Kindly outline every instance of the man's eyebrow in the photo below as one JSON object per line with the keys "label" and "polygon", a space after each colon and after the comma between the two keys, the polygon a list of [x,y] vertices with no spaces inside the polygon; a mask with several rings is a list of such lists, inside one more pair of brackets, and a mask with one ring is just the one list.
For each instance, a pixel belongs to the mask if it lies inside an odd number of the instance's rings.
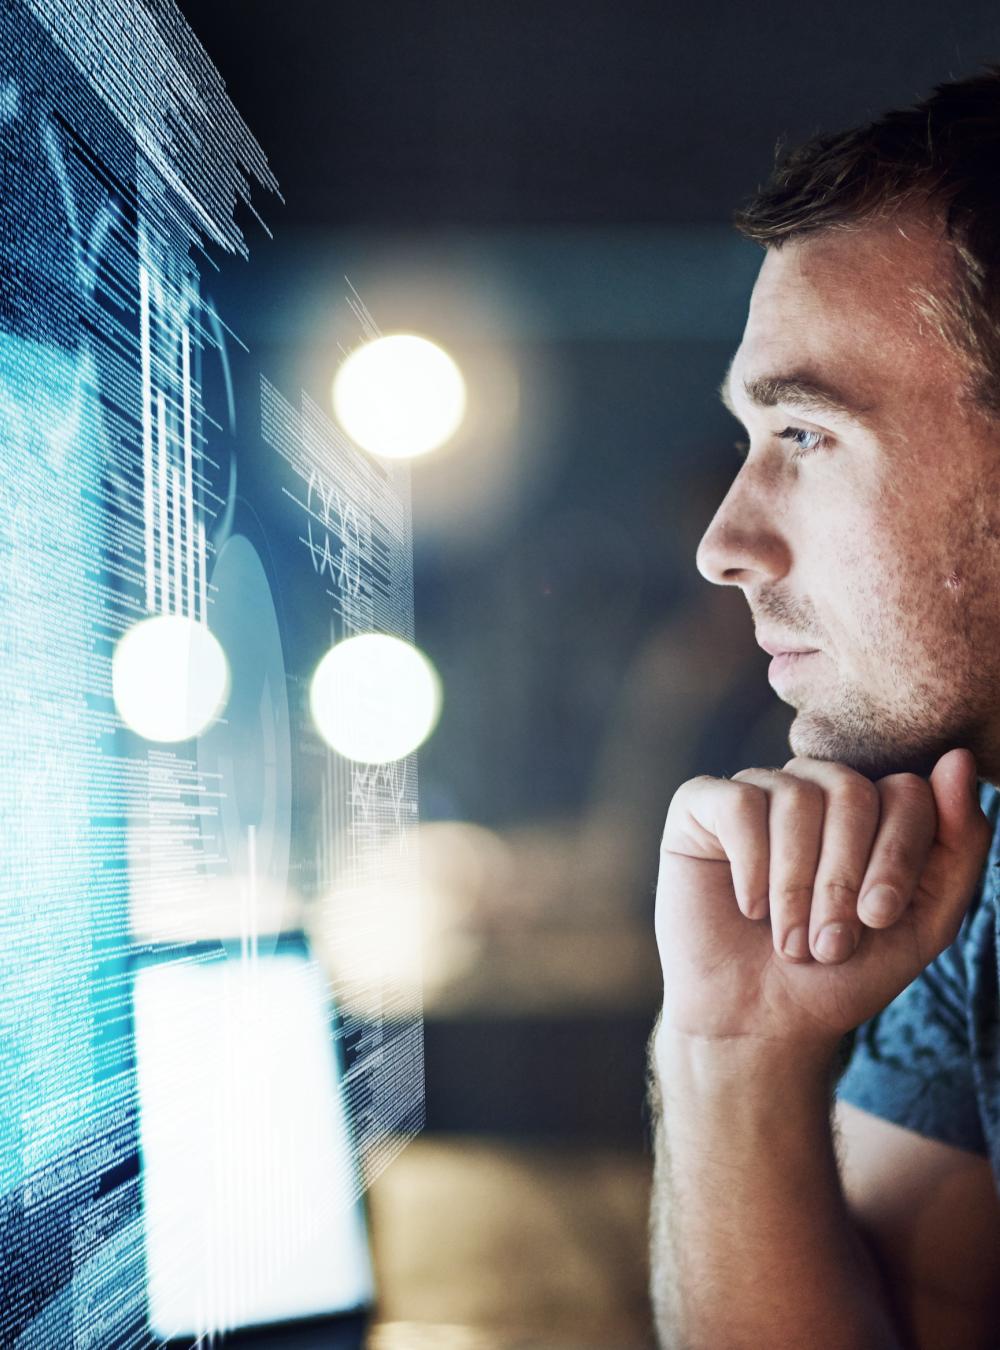
{"label": "man's eyebrow", "polygon": [[[874,405],[862,403],[836,389],[826,382],[800,372],[760,376],[744,381],[744,392],[751,403],[761,407],[774,407],[780,404],[799,408],[804,411],[813,410],[850,418],[859,421],[873,411]],[[731,365],[719,387],[719,394],[725,406],[734,416],[738,416],[729,392]]]}

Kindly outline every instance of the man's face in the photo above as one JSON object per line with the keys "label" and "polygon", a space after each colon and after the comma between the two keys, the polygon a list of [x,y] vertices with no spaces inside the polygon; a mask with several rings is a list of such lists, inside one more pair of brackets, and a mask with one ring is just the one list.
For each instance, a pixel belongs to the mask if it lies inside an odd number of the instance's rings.
{"label": "man's face", "polygon": [[981,776],[1000,780],[1000,429],[975,416],[958,395],[966,368],[918,314],[911,287],[943,287],[951,264],[949,249],[929,222],[912,219],[850,232],[822,232],[768,251],[753,293],[748,322],[725,385],[727,400],[750,434],[747,458],[699,545],[698,568],[709,580],[741,587],[754,617],[758,641],[776,649],[812,649],[810,654],[775,659],[768,677],[779,696],[798,710],[789,738],[794,754],[844,762],[874,778],[903,768],[927,773],[945,749],[961,744],[975,751]]}

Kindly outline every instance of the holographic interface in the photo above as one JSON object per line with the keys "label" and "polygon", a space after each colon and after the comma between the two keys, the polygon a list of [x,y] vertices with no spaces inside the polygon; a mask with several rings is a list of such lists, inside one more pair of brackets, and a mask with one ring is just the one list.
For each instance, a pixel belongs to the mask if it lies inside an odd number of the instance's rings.
{"label": "holographic interface", "polygon": [[[361,1193],[423,1123],[422,1031],[415,913],[416,736],[396,716],[404,682],[427,729],[440,695],[413,646],[409,464],[360,449],[304,394],[291,400],[263,376],[210,294],[219,267],[252,267],[243,227],[267,239],[257,208],[279,192],[264,155],[173,0],[0,0],[0,865],[0,1345],[33,1348],[136,1346],[362,1306],[372,1297]],[[359,298],[345,299],[360,348],[381,336]]]}

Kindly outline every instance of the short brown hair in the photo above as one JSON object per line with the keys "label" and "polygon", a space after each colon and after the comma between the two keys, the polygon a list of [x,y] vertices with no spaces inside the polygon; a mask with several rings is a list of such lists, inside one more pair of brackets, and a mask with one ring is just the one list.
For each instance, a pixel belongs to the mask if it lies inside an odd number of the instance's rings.
{"label": "short brown hair", "polygon": [[948,343],[965,356],[969,370],[967,393],[982,412],[1000,420],[1000,66],[986,65],[982,74],[939,85],[927,99],[908,109],[891,111],[870,124],[833,135],[819,135],[800,146],[787,150],[779,140],[771,177],[734,216],[739,231],[768,248],[817,230],[857,228],[912,209],[931,210],[942,220],[955,255],[954,281],[947,295],[921,293],[919,307]]}

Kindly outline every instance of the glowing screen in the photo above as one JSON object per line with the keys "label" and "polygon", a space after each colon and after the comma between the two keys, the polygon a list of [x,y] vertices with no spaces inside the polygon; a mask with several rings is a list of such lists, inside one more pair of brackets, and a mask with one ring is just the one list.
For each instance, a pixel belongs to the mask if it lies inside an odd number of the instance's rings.
{"label": "glowing screen", "polygon": [[[154,1345],[172,1329],[204,1337],[241,1324],[355,1307],[371,1293],[359,1196],[423,1123],[422,1033],[415,895],[416,758],[351,758],[325,740],[309,706],[313,677],[331,648],[368,633],[413,641],[409,468],[356,448],[303,393],[293,399],[270,384],[210,296],[217,268],[253,268],[241,222],[267,247],[260,209],[279,191],[263,154],[173,0],[0,0],[0,1317],[0,1344],[21,1350]],[[366,309],[351,298],[358,347],[381,336]],[[218,1142],[236,1121],[242,1133],[225,1157]]]}
{"label": "glowing screen", "polygon": [[[273,955],[260,960],[157,964],[141,971],[135,985],[136,1034],[143,1156],[146,1167],[147,1272],[152,1326],[160,1335],[198,1337],[209,1331],[362,1306],[371,1300],[372,1284],[362,1215],[354,1208],[345,1227],[343,1196],[352,1192],[353,1168],[345,1114],[325,1033],[323,986],[312,963],[292,955]],[[185,1109],[192,1099],[200,1105],[196,1114]]]}

